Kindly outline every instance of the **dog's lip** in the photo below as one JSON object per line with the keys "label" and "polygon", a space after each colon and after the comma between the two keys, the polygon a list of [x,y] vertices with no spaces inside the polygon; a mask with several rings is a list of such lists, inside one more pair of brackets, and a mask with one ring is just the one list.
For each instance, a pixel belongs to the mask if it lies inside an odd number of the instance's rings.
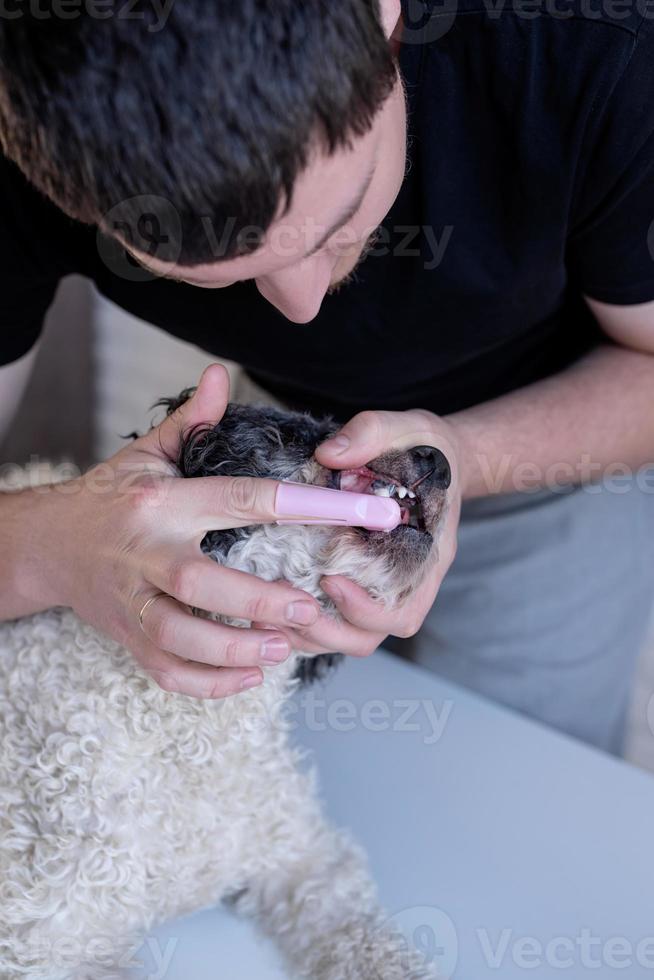
{"label": "dog's lip", "polygon": [[[375,483],[383,482],[388,486],[403,487],[402,479],[376,470],[367,465],[356,468],[331,471],[331,481],[334,488],[363,493],[372,493],[371,487]],[[421,479],[412,486],[403,488],[408,492],[402,497],[394,493],[393,497],[399,505],[402,513],[402,523],[391,534],[408,530],[423,534],[430,533],[426,530],[421,503],[421,485],[425,481]]]}
{"label": "dog's lip", "polygon": [[[367,488],[359,489],[359,483],[364,487],[376,481],[383,481],[390,485],[403,486],[402,477],[372,469],[368,464],[359,467],[341,470],[331,470],[334,485],[338,489],[354,490],[356,492],[367,492]],[[418,488],[425,480],[421,479],[415,485],[410,485],[405,488],[417,493]],[[353,485],[347,487],[342,487],[344,478],[348,478]]]}

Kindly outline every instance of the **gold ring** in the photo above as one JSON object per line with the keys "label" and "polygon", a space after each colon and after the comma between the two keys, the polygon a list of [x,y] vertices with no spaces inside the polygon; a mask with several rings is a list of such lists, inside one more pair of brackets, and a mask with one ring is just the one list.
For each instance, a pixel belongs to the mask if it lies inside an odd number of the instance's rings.
{"label": "gold ring", "polygon": [[139,621],[141,629],[145,632],[143,620],[144,614],[148,607],[159,599],[163,597],[167,597],[166,593],[160,592],[149,598],[144,604],[141,609],[139,613]]}

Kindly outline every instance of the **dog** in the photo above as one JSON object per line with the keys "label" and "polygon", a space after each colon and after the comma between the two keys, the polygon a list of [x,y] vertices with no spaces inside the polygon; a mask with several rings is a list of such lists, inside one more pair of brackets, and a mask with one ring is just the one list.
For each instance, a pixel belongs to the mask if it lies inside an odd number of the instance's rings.
{"label": "dog", "polygon": [[[280,948],[290,975],[318,980],[432,980],[432,971],[389,924],[378,905],[363,854],[344,832],[330,827],[321,813],[313,777],[280,721],[285,703],[298,687],[333,669],[338,656],[292,653],[286,664],[265,670],[264,685],[223,701],[205,701],[163,691],[126,650],[79,619],[71,610],[59,608],[0,626],[0,976],[6,980],[28,975],[35,980],[93,980],[123,976],[122,968],[149,930],[160,923],[222,902],[253,918]],[[313,451],[336,428],[333,422],[279,409],[230,405],[220,423],[183,434],[177,468],[183,478],[211,475],[265,477],[396,497],[403,510],[403,524],[390,533],[340,527],[266,525],[208,533],[201,550],[215,562],[271,580],[283,578],[312,594],[332,616],[336,611],[318,585],[323,575],[345,574],[389,606],[404,602],[436,558],[451,477],[447,458],[433,446],[386,454],[354,471],[331,471],[316,462]],[[191,389],[165,403],[169,414],[192,394]]]}

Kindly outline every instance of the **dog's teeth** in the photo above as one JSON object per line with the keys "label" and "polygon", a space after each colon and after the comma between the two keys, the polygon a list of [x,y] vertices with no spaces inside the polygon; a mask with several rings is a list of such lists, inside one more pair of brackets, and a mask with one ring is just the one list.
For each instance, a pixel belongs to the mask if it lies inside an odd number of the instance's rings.
{"label": "dog's teeth", "polygon": [[410,490],[409,489],[408,494],[409,498],[412,499],[416,499],[416,493]]}
{"label": "dog's teeth", "polygon": [[397,489],[397,495],[398,495],[400,499],[404,499],[407,495],[409,492],[406,487],[402,486]]}
{"label": "dog's teeth", "polygon": [[374,495],[385,497],[389,497],[392,496],[392,488],[387,486],[382,486],[373,490]]}

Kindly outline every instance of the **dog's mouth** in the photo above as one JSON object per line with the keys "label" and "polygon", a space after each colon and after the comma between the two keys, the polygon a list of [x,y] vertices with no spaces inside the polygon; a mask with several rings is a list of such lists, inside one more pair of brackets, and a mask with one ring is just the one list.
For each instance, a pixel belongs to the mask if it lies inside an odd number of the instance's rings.
{"label": "dog's mouth", "polygon": [[[333,485],[336,489],[391,498],[396,500],[401,509],[402,523],[393,533],[409,528],[422,534],[428,534],[420,498],[420,487],[428,477],[423,477],[410,486],[403,485],[397,478],[374,471],[365,465],[356,469],[337,471],[332,471]],[[384,532],[368,532],[372,533],[386,533]]]}

